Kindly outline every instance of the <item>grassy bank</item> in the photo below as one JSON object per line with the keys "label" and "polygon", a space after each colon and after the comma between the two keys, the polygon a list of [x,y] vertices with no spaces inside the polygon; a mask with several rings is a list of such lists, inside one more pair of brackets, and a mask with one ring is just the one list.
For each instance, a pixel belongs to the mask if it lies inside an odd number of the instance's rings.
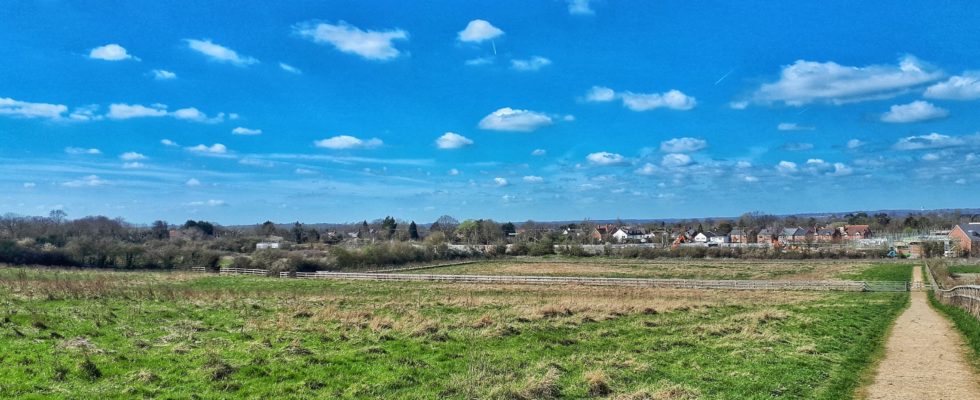
{"label": "grassy bank", "polygon": [[96,398],[166,397],[175,398],[575,398],[608,396],[630,398],[848,398],[882,342],[884,333],[907,301],[907,295],[879,293],[738,292],[571,286],[455,285],[433,283],[335,282],[171,274],[75,273],[0,269],[0,358],[5,370],[0,376],[0,398]]}
{"label": "grassy bank", "polygon": [[944,314],[950,319],[965,338],[966,343],[972,350],[971,362],[980,372],[980,320],[960,308],[939,302],[934,293],[929,291],[928,297],[931,305]]}

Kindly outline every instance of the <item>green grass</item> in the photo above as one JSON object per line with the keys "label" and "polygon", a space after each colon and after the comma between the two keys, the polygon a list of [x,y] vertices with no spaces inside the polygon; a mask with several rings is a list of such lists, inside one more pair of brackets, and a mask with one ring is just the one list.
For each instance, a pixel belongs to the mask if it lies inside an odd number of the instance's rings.
{"label": "green grass", "polygon": [[602,394],[654,398],[759,399],[784,398],[842,399],[850,397],[880,348],[889,326],[908,301],[907,293],[733,292],[573,286],[526,286],[291,280],[175,274],[131,274],[85,273],[86,279],[73,279],[73,273],[0,271],[0,398],[549,398],[580,398]]}
{"label": "green grass", "polygon": [[980,265],[952,265],[948,267],[948,272],[951,273],[965,274],[968,273],[976,274],[980,274]]}
{"label": "green grass", "polygon": [[975,368],[980,372],[980,320],[960,308],[939,302],[934,293],[930,291],[928,295],[930,304],[951,319],[958,330],[962,333],[966,340],[967,345],[972,349],[972,356],[970,359]]}
{"label": "green grass", "polygon": [[863,270],[857,273],[843,274],[840,277],[844,279],[860,281],[911,281],[914,264],[875,264],[870,267]]}

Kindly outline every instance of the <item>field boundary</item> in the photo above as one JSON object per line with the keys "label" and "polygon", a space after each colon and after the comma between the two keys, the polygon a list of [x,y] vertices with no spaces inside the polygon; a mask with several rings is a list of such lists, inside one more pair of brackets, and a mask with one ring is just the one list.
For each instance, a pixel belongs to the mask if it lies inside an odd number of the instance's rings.
{"label": "field boundary", "polygon": [[935,278],[934,274],[930,267],[926,265],[927,275],[935,296],[941,303],[962,309],[979,320],[980,318],[980,285],[960,285],[947,289],[942,287]]}
{"label": "field boundary", "polygon": [[742,290],[798,290],[821,291],[878,291],[901,292],[908,291],[908,282],[824,281],[785,281],[763,280],[699,280],[675,279],[617,278],[579,277],[517,276],[457,275],[401,274],[322,272],[300,273],[280,273],[280,278],[388,281],[417,281],[463,283],[502,283],[525,284],[572,284],[606,286],[628,286],[662,288]]}

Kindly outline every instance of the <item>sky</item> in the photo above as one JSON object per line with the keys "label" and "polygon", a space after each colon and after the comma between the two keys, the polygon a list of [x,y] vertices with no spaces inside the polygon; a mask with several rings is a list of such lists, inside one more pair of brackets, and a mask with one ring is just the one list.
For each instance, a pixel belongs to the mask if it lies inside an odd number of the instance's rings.
{"label": "sky", "polygon": [[61,208],[72,218],[100,214],[140,223],[202,219],[231,225],[265,221],[350,222],[386,217],[429,222],[442,215],[503,221],[733,216],[752,211],[786,213],[860,210],[978,207],[980,169],[980,46],[976,25],[980,12],[973,2],[719,2],[599,0],[485,1],[297,1],[261,2],[17,0],[0,3],[0,159],[0,212],[39,216]]}

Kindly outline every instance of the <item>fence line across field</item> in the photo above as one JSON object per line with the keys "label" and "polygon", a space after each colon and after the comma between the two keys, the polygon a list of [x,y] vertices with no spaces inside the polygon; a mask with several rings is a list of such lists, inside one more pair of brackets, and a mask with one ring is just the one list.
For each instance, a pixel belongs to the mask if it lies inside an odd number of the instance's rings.
{"label": "fence line across field", "polygon": [[699,280],[677,279],[621,278],[526,276],[455,275],[398,274],[322,272],[312,272],[280,273],[281,278],[356,280],[389,281],[418,281],[464,283],[505,283],[528,284],[575,284],[605,286],[629,286],[663,288],[745,290],[806,290],[829,291],[891,291],[900,292],[908,290],[908,282],[819,281],[777,281],[755,280]]}
{"label": "fence line across field", "polygon": [[950,305],[961,308],[980,320],[980,285],[963,285],[957,286],[947,289],[943,288],[936,280],[931,269],[926,266],[928,280],[929,280],[937,299],[944,304]]}

